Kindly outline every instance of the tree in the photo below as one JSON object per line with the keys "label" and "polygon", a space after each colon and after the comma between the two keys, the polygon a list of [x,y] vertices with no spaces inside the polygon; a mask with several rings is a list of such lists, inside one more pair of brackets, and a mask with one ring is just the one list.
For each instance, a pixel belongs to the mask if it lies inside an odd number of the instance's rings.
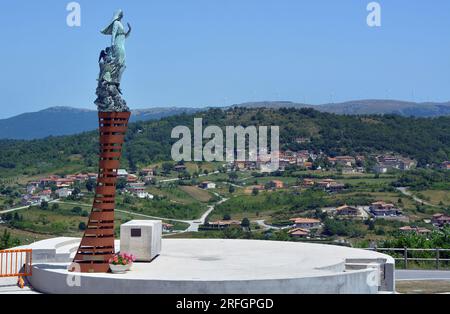
{"label": "tree", "polygon": [[72,195],[74,196],[78,196],[81,192],[81,191],[79,187],[75,187],[73,190]]}
{"label": "tree", "polygon": [[15,211],[13,218],[14,221],[21,221],[22,219],[22,217],[16,212]]}
{"label": "tree", "polygon": [[78,228],[81,232],[82,231],[86,230],[86,223],[84,222],[80,222]]}
{"label": "tree", "polygon": [[375,230],[375,221],[373,220],[368,220],[367,224],[368,228],[368,230],[372,230],[371,231]]}
{"label": "tree", "polygon": [[10,207],[14,206],[14,199],[13,198],[9,198],[6,202]]}
{"label": "tree", "polygon": [[230,185],[229,188],[229,193],[232,194],[235,192],[235,187],[232,185]]}
{"label": "tree", "polygon": [[54,183],[50,184],[49,189],[50,187],[50,190],[54,193],[57,189],[58,191],[58,188]]}
{"label": "tree", "polygon": [[347,221],[340,221],[329,218],[325,220],[324,225],[323,234],[330,236],[338,235],[339,236],[350,236],[355,237],[359,235],[359,230],[357,230],[355,225],[351,222]]}
{"label": "tree", "polygon": [[265,184],[265,189],[269,190],[271,189],[275,189],[276,186],[274,182],[272,181],[268,182]]}
{"label": "tree", "polygon": [[173,164],[168,162],[164,162],[162,165],[163,173],[165,174],[169,174],[171,170],[172,172],[173,166]]}
{"label": "tree", "polygon": [[275,234],[275,240],[278,241],[289,241],[289,236],[287,232],[288,231],[282,230],[281,231],[277,231]]}
{"label": "tree", "polygon": [[223,220],[226,221],[230,221],[231,220],[231,216],[229,214],[225,214],[223,217]]}
{"label": "tree", "polygon": [[190,173],[186,170],[182,171],[184,172],[179,173],[178,178],[182,180],[186,179],[186,180],[191,178],[191,177]]}
{"label": "tree", "polygon": [[0,238],[0,249],[6,249],[10,247],[11,241],[11,233],[7,230],[5,229],[2,236]]}
{"label": "tree", "polygon": [[13,214],[11,213],[7,213],[3,215],[2,216],[2,220],[6,221],[7,222],[11,221],[13,218]]}
{"label": "tree", "polygon": [[52,205],[51,210],[54,211],[58,210],[59,208],[59,204],[55,203],[53,204]]}
{"label": "tree", "polygon": [[426,213],[426,207],[422,204],[420,205],[416,205],[416,208],[417,212],[422,213],[424,213],[422,214]]}
{"label": "tree", "polygon": [[117,182],[117,186],[116,184],[117,189],[119,189],[120,190],[125,188],[127,184],[127,180],[124,178],[119,178]]}
{"label": "tree", "polygon": [[45,201],[42,201],[40,207],[40,209],[44,210],[48,210],[49,208],[49,203]]}
{"label": "tree", "polygon": [[241,226],[244,228],[249,228],[250,226],[250,220],[248,218],[244,218],[241,223]]}
{"label": "tree", "polygon": [[133,197],[129,195],[125,195],[123,202],[125,204],[134,204],[135,202],[134,198]]}
{"label": "tree", "polygon": [[96,181],[91,179],[89,179],[86,183],[86,188],[88,192],[92,192],[94,189],[96,185]]}
{"label": "tree", "polygon": [[252,193],[253,196],[257,196],[259,194],[259,190],[257,188],[253,188]]}
{"label": "tree", "polygon": [[50,222],[46,215],[41,214],[38,219],[38,221],[44,225],[44,226],[50,223]]}
{"label": "tree", "polygon": [[322,211],[321,209],[316,209],[314,215],[315,218],[321,220],[325,220],[327,217],[328,216],[326,211]]}
{"label": "tree", "polygon": [[229,173],[229,181],[231,182],[235,182],[238,178],[238,176],[236,172],[233,172]]}
{"label": "tree", "polygon": [[78,207],[74,207],[71,211],[73,213],[77,215],[81,215],[83,211],[82,208],[77,206]]}

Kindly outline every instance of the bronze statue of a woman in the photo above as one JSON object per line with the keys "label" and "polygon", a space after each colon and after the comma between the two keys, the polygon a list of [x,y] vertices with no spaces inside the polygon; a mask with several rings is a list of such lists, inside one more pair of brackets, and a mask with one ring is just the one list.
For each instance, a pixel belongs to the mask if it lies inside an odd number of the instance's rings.
{"label": "bronze statue of a woman", "polygon": [[125,112],[129,110],[124,99],[122,100],[120,87],[122,75],[126,67],[126,57],[125,42],[131,32],[131,27],[128,23],[128,30],[126,33],[122,21],[124,15],[122,10],[119,10],[114,16],[111,22],[101,32],[102,34],[111,36],[111,46],[102,51],[99,58],[100,72],[98,80],[98,87],[96,93],[98,97],[95,103],[98,107],[99,111],[106,112]]}
{"label": "bronze statue of a woman", "polygon": [[120,65],[125,66],[126,53],[125,46],[125,41],[131,33],[131,27],[128,22],[128,28],[130,29],[126,33],[122,23],[123,15],[123,11],[119,10],[114,16],[110,24],[101,31],[102,34],[107,35],[111,35],[111,46],[113,50],[113,53],[117,60]]}

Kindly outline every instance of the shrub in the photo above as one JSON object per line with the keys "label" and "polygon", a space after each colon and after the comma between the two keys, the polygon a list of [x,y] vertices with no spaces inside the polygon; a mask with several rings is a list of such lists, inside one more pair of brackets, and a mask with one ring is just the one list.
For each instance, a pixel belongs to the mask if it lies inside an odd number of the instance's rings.
{"label": "shrub", "polygon": [[87,227],[85,223],[84,222],[80,222],[78,228],[81,232],[82,231],[86,230]]}

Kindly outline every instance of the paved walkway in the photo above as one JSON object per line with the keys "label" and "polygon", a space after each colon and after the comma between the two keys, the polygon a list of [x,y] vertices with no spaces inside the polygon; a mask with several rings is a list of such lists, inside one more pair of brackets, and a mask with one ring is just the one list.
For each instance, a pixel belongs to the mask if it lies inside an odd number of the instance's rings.
{"label": "paved walkway", "polygon": [[0,278],[0,294],[39,294],[39,293],[33,290],[28,286],[25,286],[22,290],[17,284],[17,279],[18,278],[15,277],[11,278]]}

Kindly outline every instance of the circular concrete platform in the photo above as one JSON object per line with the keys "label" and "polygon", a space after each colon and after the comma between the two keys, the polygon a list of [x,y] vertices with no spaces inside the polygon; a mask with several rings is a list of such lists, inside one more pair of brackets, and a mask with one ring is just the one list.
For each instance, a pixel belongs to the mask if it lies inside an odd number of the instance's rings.
{"label": "circular concrete platform", "polygon": [[[36,290],[46,293],[126,293],[139,294],[143,293],[166,294],[240,294],[291,293],[377,293],[379,288],[377,279],[381,268],[384,279],[386,264],[393,267],[394,261],[388,256],[374,252],[334,246],[286,242],[232,240],[224,240],[164,239],[162,254],[151,263],[135,263],[132,270],[124,274],[80,274],[68,273],[66,269],[68,263],[46,263],[34,265],[31,283]],[[374,263],[380,267],[374,268]]]}

